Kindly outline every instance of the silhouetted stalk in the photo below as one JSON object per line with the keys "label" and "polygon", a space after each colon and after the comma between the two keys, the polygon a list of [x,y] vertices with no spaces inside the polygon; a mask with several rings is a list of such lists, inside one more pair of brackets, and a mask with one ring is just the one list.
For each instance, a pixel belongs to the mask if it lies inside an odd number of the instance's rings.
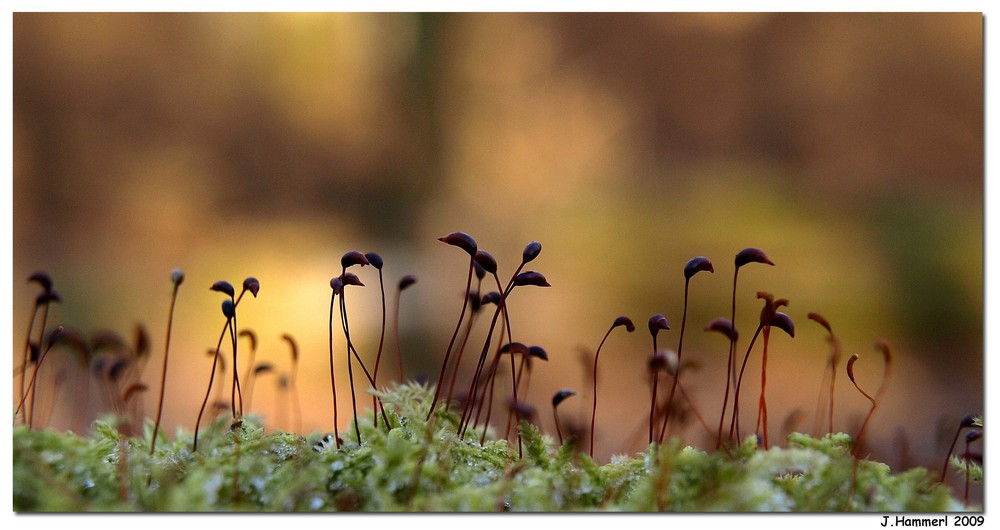
{"label": "silhouetted stalk", "polygon": [[[518,372],[515,383],[517,387],[523,402],[528,402],[527,396],[529,392],[532,367],[532,356],[546,362],[548,358],[547,352],[541,347],[536,345],[528,348],[526,353],[522,353],[521,360],[518,366]],[[505,432],[505,438],[509,436],[509,431],[511,427],[512,417],[508,412],[508,420]]]}
{"label": "silhouetted stalk", "polygon": [[292,363],[292,368],[289,383],[290,390],[294,404],[295,416],[293,432],[301,432],[301,405],[298,393],[297,381],[298,365],[298,359],[299,355],[298,346],[294,338],[289,334],[286,333],[281,336],[289,345],[291,353]]}
{"label": "silhouetted stalk", "polygon": [[463,302],[461,313],[445,354],[437,384],[435,386],[435,391],[428,414],[428,420],[433,412],[440,395],[451,352],[465,316],[466,310],[468,306],[468,293],[470,292],[472,279],[474,270],[474,263],[470,258],[466,291]]}
{"label": "silhouetted stalk", "polygon": [[[477,429],[480,425],[480,419],[484,408],[487,412],[482,424],[484,429],[483,434],[488,426],[492,411],[495,388],[495,379],[502,353],[507,345],[505,334],[506,332],[505,327],[501,326],[496,348],[492,362],[486,372],[482,385],[483,393],[481,399],[478,400],[478,406],[473,406],[476,410],[474,420],[472,420],[472,427]],[[470,410],[470,420],[471,418],[471,408]],[[475,389],[478,393],[479,388]]]}
{"label": "silhouetted stalk", "polygon": [[[231,319],[230,333],[233,355],[232,354],[233,366],[232,372],[233,376],[231,395],[231,405],[233,417],[235,419],[243,415],[243,408],[242,391],[240,387],[240,380],[238,374],[238,344],[236,331],[237,327],[235,309],[235,304],[234,309]],[[237,399],[238,397],[239,408],[237,412]]]}
{"label": "silhouetted stalk", "polygon": [[651,444],[653,440],[656,411],[657,394],[659,377],[659,371],[662,367],[664,358],[658,358],[657,336],[659,331],[669,329],[669,325],[666,318],[661,314],[656,314],[651,317],[648,322],[648,328],[652,337],[652,357],[650,363],[652,378],[651,400],[648,430],[648,444]]}
{"label": "silhouetted stalk", "polygon": [[333,337],[333,319],[336,295],[342,292],[343,285],[341,278],[333,278],[330,283],[332,290],[330,305],[329,320],[329,359],[330,377],[333,400],[334,434],[337,449],[340,449],[340,439],[337,430],[339,427],[337,397],[335,379]]}
{"label": "silhouetted stalk", "polygon": [[[685,266],[684,270],[685,282],[682,318],[682,324],[679,339],[677,353],[677,371],[674,377],[667,403],[664,420],[659,442],[662,443],[663,434],[666,430],[670,417],[672,401],[678,385],[682,358],[683,346],[683,341],[686,325],[686,316],[688,305],[688,296],[690,279],[699,272],[704,271],[714,273],[714,268],[710,260],[702,256],[699,256],[688,261]],[[650,444],[652,440],[652,410],[651,412]]]}
{"label": "silhouetted stalk", "polygon": [[[250,329],[244,329],[239,331],[237,337],[245,337],[248,341],[250,345],[250,350],[246,364],[247,366],[241,381],[246,381],[249,388],[249,381],[252,376],[256,361],[257,342],[257,336],[255,332]],[[247,410],[252,410],[250,407],[249,400],[248,398]]]}
{"label": "silhouetted stalk", "polygon": [[554,420],[557,431],[560,447],[563,443],[563,436],[561,431],[557,408],[560,403],[569,397],[576,395],[575,391],[567,389],[563,389],[556,392],[556,393],[552,398],[552,403]]}
{"label": "silhouetted stalk", "polygon": [[451,405],[453,396],[453,392],[464,351],[471,333],[475,318],[481,308],[481,302],[478,296],[478,290],[470,294],[469,303],[473,306],[462,341],[459,346],[451,376],[447,394],[445,398],[445,403],[446,411]]}
{"label": "silhouetted stalk", "polygon": [[[41,322],[37,344],[40,349],[44,339],[44,334],[50,307],[50,303],[54,292],[48,291],[40,295],[45,299],[42,312]],[[29,430],[32,429],[32,419],[34,414],[35,400],[35,387],[31,386],[31,397],[25,412],[28,417]],[[32,382],[36,379],[39,368],[40,370],[41,359],[44,355],[44,352],[34,364],[32,376]]]}
{"label": "silhouetted stalk", "polygon": [[58,339],[58,334],[62,333],[63,327],[61,326],[51,333],[45,350],[41,352],[36,363],[31,379],[27,386],[25,395],[22,397],[15,412],[15,415],[23,409],[27,401],[28,406],[27,410],[29,430],[33,430],[34,421],[33,423],[35,404],[34,404],[37,385],[37,378],[41,365],[51,349]]}
{"label": "silhouetted stalk", "polygon": [[214,381],[216,370],[220,355],[220,350],[222,342],[226,336],[226,332],[230,330],[230,319],[227,320],[221,334],[217,345],[214,351],[213,364],[207,391],[197,418],[193,438],[192,452],[197,451],[198,435],[201,420],[211,394],[211,389]]}
{"label": "silhouetted stalk", "polygon": [[[828,412],[827,416],[828,422],[827,433],[833,433],[834,397],[834,392],[837,368],[837,364],[841,356],[841,348],[840,341],[833,332],[829,322],[822,316],[814,312],[810,312],[807,316],[821,325],[828,331],[828,340],[831,344],[832,350],[829,357],[828,365],[830,369],[830,382],[828,392]],[[820,390],[820,397],[817,401],[817,416],[816,423],[813,430],[817,430],[819,418],[820,410],[819,402],[821,401],[822,391],[822,387]]]}
{"label": "silhouetted stalk", "polygon": [[[44,306],[40,332],[38,339],[35,343],[35,349],[40,350],[44,336],[46,322],[50,301],[60,301],[58,294],[53,291],[51,277],[45,272],[39,271],[32,274],[28,279],[29,283],[34,282],[39,284],[43,292],[36,296],[31,317],[25,339],[21,373],[19,398],[23,401],[26,395],[27,390],[25,386],[29,362],[35,363],[37,368],[37,362],[33,360],[31,335],[39,307]],[[22,414],[22,424],[28,424],[27,414]]]}
{"label": "silhouetted stalk", "polygon": [[510,293],[513,288],[513,280],[508,288],[503,291],[492,319],[478,363],[471,382],[467,400],[464,406],[459,429],[460,438],[464,437],[465,430],[466,430],[473,411],[476,407],[475,405],[480,376],[486,360],[491,342],[492,336],[498,319],[502,313],[502,308],[506,298]]}
{"label": "silhouetted stalk", "polygon": [[247,389],[246,410],[252,412],[252,401],[254,389],[256,385],[256,381],[262,374],[273,373],[274,371],[274,367],[271,363],[265,362],[261,362],[256,365],[250,373],[247,379]]}
{"label": "silhouetted stalk", "polygon": [[590,446],[589,455],[593,460],[595,426],[596,422],[597,398],[597,370],[599,355],[604,344],[610,334],[616,327],[624,325],[629,333],[634,332],[634,325],[628,317],[620,316],[613,323],[604,336],[595,354],[594,361],[593,396],[593,402],[592,415],[590,427]]}
{"label": "silhouetted stalk", "polygon": [[969,498],[971,475],[970,466],[971,468],[971,461],[970,444],[982,437],[982,430],[976,430],[969,432],[966,436],[966,443],[964,455],[965,467],[965,485],[963,501],[963,505],[967,507],[969,503]]}
{"label": "silhouetted stalk", "polygon": [[[346,305],[346,287],[352,285],[364,287],[364,284],[352,273],[346,272],[348,255],[358,254],[365,265],[368,259],[356,252],[349,252],[342,261],[344,265],[344,271],[341,276],[343,283],[343,290],[340,295],[341,319],[347,345],[349,382],[351,386],[352,404],[355,432],[359,445],[360,443],[360,430],[358,421],[356,399],[351,358],[352,354],[362,369],[371,387],[375,389],[374,379],[367,369],[352,341],[349,329],[349,320]],[[390,428],[380,399],[378,401],[387,430]]]}
{"label": "silhouetted stalk", "polygon": [[460,232],[454,232],[438,240],[447,244],[459,247],[468,253],[470,257],[467,284],[463,298],[463,304],[459,319],[445,353],[440,372],[435,388],[435,392],[426,419],[430,420],[440,396],[451,352],[463,321],[468,303],[468,297],[470,292],[475,260],[475,256],[477,249],[477,244],[470,235]]}
{"label": "silhouetted stalk", "polygon": [[940,481],[944,482],[947,472],[949,462],[955,446],[962,430],[967,428],[971,428],[975,426],[976,416],[969,414],[960,423],[945,459],[942,469]]}
{"label": "silhouetted stalk", "polygon": [[727,439],[732,440],[735,433],[737,442],[743,439],[739,425],[739,397],[741,393],[741,386],[743,375],[748,359],[756,340],[761,333],[764,327],[761,322],[756,329],[754,335],[749,343],[740,369],[736,387],[734,393],[734,397],[733,412],[731,416],[730,429]]}
{"label": "silhouetted stalk", "polygon": [[[365,255],[370,264],[378,270],[381,299],[381,307],[382,315],[380,337],[372,378],[374,390],[378,390],[377,385],[377,377],[384,344],[386,321],[386,310],[385,293],[383,273],[383,260],[378,254],[371,252]],[[378,423],[378,411],[376,410],[378,402],[377,396],[373,396],[372,400],[373,418],[373,427],[377,429]]]}
{"label": "silhouetted stalk", "polygon": [[847,365],[847,370],[848,376],[855,388],[871,403],[871,407],[863,422],[861,427],[855,437],[853,452],[856,458],[857,457],[863,445],[865,433],[868,425],[878,405],[877,400],[858,386],[854,376],[854,363],[859,359],[859,354],[853,354],[849,359]]}
{"label": "silhouetted stalk", "polygon": [[401,294],[407,288],[413,285],[417,281],[415,276],[407,275],[402,278],[399,283],[397,288],[395,310],[395,318],[394,323],[396,331],[395,336],[399,381],[401,383],[405,382],[405,373],[403,364],[400,340],[400,332],[399,327]]}
{"label": "silhouetted stalk", "polygon": [[[41,295],[36,298],[25,338],[25,344],[21,369],[19,399],[23,401],[26,391],[26,383],[29,362],[31,358],[32,345],[31,336],[33,329],[34,321],[35,321],[42,296]],[[27,423],[26,415],[22,417],[22,424]]]}
{"label": "silhouetted stalk", "polygon": [[171,277],[173,286],[170,305],[168,312],[168,323],[166,333],[164,352],[164,359],[161,380],[161,387],[159,397],[156,417],[150,447],[150,455],[154,454],[158,431],[160,424],[165,393],[166,376],[168,364],[168,359],[174,309],[179,286],[183,282],[184,278],[183,272],[176,268],[172,273]]}
{"label": "silhouetted stalk", "polygon": [[[476,402],[477,390],[497,320],[501,313],[504,315],[509,336],[509,320],[506,313],[506,299],[517,285],[532,285],[542,287],[549,287],[548,283],[542,274],[536,271],[521,272],[526,264],[534,260],[541,251],[541,243],[532,240],[523,250],[521,262],[510,279],[506,288],[499,291],[501,295],[484,344],[472,381],[469,394],[470,398],[465,404],[460,425],[460,438],[463,437]],[[499,289],[499,281],[496,275],[496,261],[487,253],[472,252],[474,261],[478,257],[480,264],[489,272],[493,273]],[[485,398],[485,384],[483,390]]]}
{"label": "silhouetted stalk", "polygon": [[[735,319],[736,309],[736,298],[738,274],[740,268],[744,265],[753,262],[774,265],[760,249],[750,247],[740,251],[735,258],[735,263],[730,323],[733,329],[736,329]],[[722,442],[722,430],[727,406],[730,387],[736,377],[735,362],[737,335],[732,334],[727,369],[727,383],[717,436],[716,450],[720,447]]]}

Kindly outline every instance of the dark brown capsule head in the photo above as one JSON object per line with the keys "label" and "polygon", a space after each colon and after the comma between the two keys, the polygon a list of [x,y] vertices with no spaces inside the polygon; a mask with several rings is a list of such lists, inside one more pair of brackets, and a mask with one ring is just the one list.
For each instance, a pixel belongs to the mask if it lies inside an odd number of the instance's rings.
{"label": "dark brown capsule head", "polygon": [[670,328],[667,320],[665,316],[661,314],[656,314],[651,316],[648,322],[648,327],[651,335],[655,338],[660,330],[669,330]]}
{"label": "dark brown capsule head", "polygon": [[358,265],[363,266],[370,264],[364,253],[357,251],[349,251],[342,256],[341,260],[342,268],[346,269],[352,266]]}
{"label": "dark brown capsule head", "polygon": [[978,415],[974,414],[970,414],[963,418],[960,424],[960,428],[967,428],[975,426]]}
{"label": "dark brown capsule head", "polygon": [[52,303],[61,303],[61,298],[57,291],[53,290],[48,290],[39,294],[36,300],[36,304],[40,306]]}
{"label": "dark brown capsule head", "polygon": [[718,332],[726,336],[731,341],[735,341],[738,337],[738,333],[729,319],[719,317],[714,319],[706,326],[705,331],[713,331]]}
{"label": "dark brown capsule head", "polygon": [[552,398],[552,406],[556,407],[562,402],[566,399],[578,393],[574,391],[569,389],[561,389],[554,394]]}
{"label": "dark brown capsule head", "polygon": [[251,293],[255,299],[258,294],[260,287],[260,283],[256,278],[252,277],[247,277],[243,283],[243,290],[251,292]]}
{"label": "dark brown capsule head", "polygon": [[407,275],[400,279],[398,288],[401,292],[411,286],[417,282],[416,276],[412,275]]}
{"label": "dark brown capsule head", "polygon": [[753,247],[744,249],[737,254],[735,258],[735,265],[737,269],[748,263],[761,263],[771,265],[775,265],[766,255],[762,250]]}
{"label": "dark brown capsule head", "polygon": [[235,315],[235,306],[232,300],[228,299],[223,301],[222,306],[222,311],[224,315],[228,319],[232,319]]}
{"label": "dark brown capsule head", "polygon": [[627,331],[630,333],[634,331],[635,327],[632,321],[629,317],[625,316],[620,316],[616,318],[612,325],[612,329],[621,326],[625,326]]}
{"label": "dark brown capsule head", "polygon": [[530,352],[529,351],[528,347],[524,344],[520,342],[512,342],[506,344],[501,348],[500,353],[506,353],[526,355]]}
{"label": "dark brown capsule head", "polygon": [[220,280],[212,284],[209,290],[220,292],[228,295],[231,297],[235,297],[235,290],[233,286],[229,282],[224,280]]}
{"label": "dark brown capsule head", "polygon": [[482,281],[488,272],[477,262],[473,261],[474,272],[478,280]]}
{"label": "dark brown capsule head", "polygon": [[28,277],[28,283],[33,282],[37,283],[41,286],[44,291],[49,291],[52,289],[53,283],[50,276],[46,272],[42,271],[37,271]]}
{"label": "dark brown capsule head", "polygon": [[355,286],[364,286],[364,285],[356,274],[348,272],[345,272],[341,277],[344,286],[352,285]]}
{"label": "dark brown capsule head", "polygon": [[483,250],[477,250],[475,253],[473,258],[475,263],[482,267],[485,271],[491,274],[496,274],[498,267],[497,262],[491,254]]}
{"label": "dark brown capsule head", "polygon": [[714,273],[714,268],[710,260],[702,255],[689,260],[685,266],[684,271],[685,279],[689,279],[699,272],[704,271]]}
{"label": "dark brown capsule head", "polygon": [[482,301],[478,293],[479,292],[472,292],[468,294],[467,302],[469,303],[470,309],[473,313],[478,313],[482,305]]}
{"label": "dark brown capsule head", "polygon": [[548,355],[546,351],[542,347],[535,345],[528,348],[528,352],[529,356],[540,359],[544,361],[548,361]]}
{"label": "dark brown capsule head", "polygon": [[463,232],[453,232],[445,236],[438,239],[438,240],[450,245],[459,247],[470,255],[470,257],[474,257],[478,248],[474,239],[469,235]]}
{"label": "dark brown capsule head", "polygon": [[490,304],[494,304],[498,305],[500,301],[501,297],[500,293],[496,291],[490,291],[482,297],[481,304],[484,305]]}
{"label": "dark brown capsule head", "polygon": [[971,431],[967,434],[965,439],[967,444],[971,443],[981,438],[983,434],[981,430],[977,429]]}
{"label": "dark brown capsule head", "polygon": [[807,316],[811,320],[815,321],[825,328],[828,332],[828,333],[832,334],[832,329],[829,323],[823,316],[819,314],[814,312],[810,312]]}
{"label": "dark brown capsule head", "polygon": [[771,320],[770,325],[781,329],[787,333],[790,337],[794,337],[794,323],[788,315],[782,312],[775,312],[775,313]]}
{"label": "dark brown capsule head", "polygon": [[521,420],[532,422],[536,415],[536,411],[535,407],[523,401],[515,401],[512,395],[507,400],[507,405],[510,411],[515,412],[520,416]]}
{"label": "dark brown capsule head", "polygon": [[339,277],[333,277],[330,281],[330,286],[333,291],[333,295],[336,296],[342,294],[343,290],[343,280]]}
{"label": "dark brown capsule head", "polygon": [[171,281],[174,286],[178,286],[182,284],[185,278],[184,274],[182,270],[176,267],[171,273]]}
{"label": "dark brown capsule head", "polygon": [[370,265],[376,269],[381,271],[383,267],[384,263],[382,257],[378,254],[374,252],[369,252],[365,254],[366,260]]}
{"label": "dark brown capsule head", "polygon": [[541,243],[537,241],[531,241],[524,249],[522,255],[522,263],[526,264],[534,260],[540,254],[541,250]]}
{"label": "dark brown capsule head", "polygon": [[535,271],[528,271],[518,274],[515,280],[515,285],[520,286],[528,285],[542,287],[551,287],[542,273]]}
{"label": "dark brown capsule head", "polygon": [[129,363],[128,359],[124,357],[117,357],[107,365],[107,370],[106,374],[108,378],[115,382],[121,377]]}

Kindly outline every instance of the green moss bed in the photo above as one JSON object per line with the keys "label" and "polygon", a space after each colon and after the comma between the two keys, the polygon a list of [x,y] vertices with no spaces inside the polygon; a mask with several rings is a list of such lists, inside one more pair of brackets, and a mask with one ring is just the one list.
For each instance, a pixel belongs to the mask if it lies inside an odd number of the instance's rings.
{"label": "green moss bed", "polygon": [[324,432],[305,436],[289,433],[266,434],[260,419],[252,415],[234,423],[231,416],[222,416],[200,432],[197,451],[192,451],[193,435],[181,428],[171,441],[161,433],[154,453],[150,455],[152,422],[147,421],[142,436],[124,437],[112,418],[95,422],[88,436],[15,426],[13,433],[13,506],[15,512],[215,512],[219,511],[288,512],[362,511],[367,512],[571,512],[604,511],[742,512],[765,511],[834,512],[846,511],[905,512],[961,511],[969,508],[923,467],[894,474],[886,464],[852,457],[850,436],[840,433],[817,438],[795,433],[780,447],[758,448],[755,436],[725,451],[707,452],[672,439],[631,456],[618,456],[601,466],[569,438],[561,447],[527,421],[521,422],[521,458],[516,440],[491,439],[480,445],[481,432],[468,431],[463,440],[456,435],[458,416],[440,408],[430,422],[425,420],[432,396],[426,386],[404,383],[380,394],[391,428],[387,431],[381,417],[376,429],[371,415],[360,421],[361,445],[356,442],[354,428],[341,434],[341,444]]}

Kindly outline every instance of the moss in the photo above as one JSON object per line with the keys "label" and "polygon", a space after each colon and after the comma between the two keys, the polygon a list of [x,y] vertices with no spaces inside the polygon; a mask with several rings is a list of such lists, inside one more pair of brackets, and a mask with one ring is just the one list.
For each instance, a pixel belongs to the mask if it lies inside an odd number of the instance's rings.
{"label": "moss", "polygon": [[[577,449],[572,437],[559,447],[527,421],[520,424],[523,458],[519,459],[517,443],[491,439],[479,445],[480,433],[470,432],[463,440],[456,435],[458,419],[454,413],[438,412],[430,423],[424,421],[431,395],[426,387],[408,383],[379,394],[389,415],[390,431],[371,417],[359,418],[362,444],[355,443],[352,426],[339,449],[332,442],[321,444],[322,432],[306,436],[288,433],[265,434],[260,418],[248,417],[233,425],[223,416],[202,432],[197,453],[191,451],[192,435],[180,429],[173,441],[159,438],[154,455],[148,455],[152,425],[146,424],[141,437],[124,438],[111,419],[95,422],[89,436],[15,427],[13,434],[13,505],[17,512],[137,511],[165,512],[242,511],[416,511],[481,512],[504,511],[558,512],[573,511],[649,511],[712,512],[785,511],[830,512],[836,511],[923,512],[963,510],[962,503],[920,467],[894,475],[885,464],[852,458],[850,436],[838,433],[815,439],[803,434],[790,434],[787,446],[761,450],[753,437],[729,451],[705,452],[673,439],[634,456],[617,456],[602,466]],[[981,467],[972,471],[981,480]]]}

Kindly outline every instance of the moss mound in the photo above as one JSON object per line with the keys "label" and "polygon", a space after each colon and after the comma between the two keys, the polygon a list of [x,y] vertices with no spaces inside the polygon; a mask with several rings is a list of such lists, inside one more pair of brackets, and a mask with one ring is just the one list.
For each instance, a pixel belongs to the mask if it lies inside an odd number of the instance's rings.
{"label": "moss mound", "polygon": [[343,435],[339,449],[333,436],[266,433],[258,418],[248,417],[234,424],[223,416],[200,434],[198,452],[192,452],[192,433],[180,430],[172,441],[161,436],[150,456],[152,425],[148,421],[142,437],[124,437],[111,419],[95,422],[90,436],[15,428],[13,435],[13,505],[16,512],[99,512],[122,511],[167,512],[255,511],[478,512],[513,511],[534,512],[633,511],[718,512],[782,511],[819,512],[856,511],[895,512],[963,511],[962,502],[921,467],[895,474],[885,464],[852,458],[850,437],[841,433],[817,439],[801,434],[790,435],[787,446],[760,450],[754,437],[727,451],[705,452],[672,440],[631,457],[619,456],[601,466],[575,447],[573,438],[558,446],[529,423],[521,422],[522,458],[516,442],[491,439],[480,445],[481,432],[469,431],[463,440],[456,435],[458,416],[440,409],[430,423],[425,420],[432,395],[425,386],[405,383],[380,394],[392,429],[375,428],[372,416],[360,422],[361,444],[356,444],[353,427]]}

